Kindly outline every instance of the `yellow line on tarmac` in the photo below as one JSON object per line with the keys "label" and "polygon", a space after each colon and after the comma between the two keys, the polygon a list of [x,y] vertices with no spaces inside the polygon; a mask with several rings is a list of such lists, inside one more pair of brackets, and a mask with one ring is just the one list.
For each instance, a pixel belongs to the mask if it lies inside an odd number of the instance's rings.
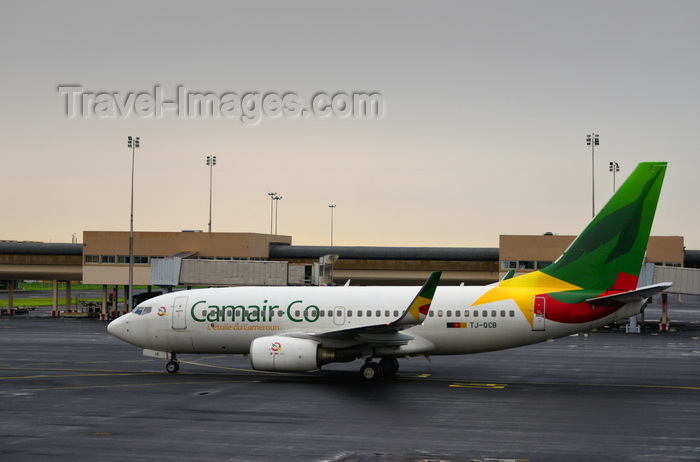
{"label": "yellow line on tarmac", "polygon": [[113,372],[109,373],[94,373],[72,374],[61,374],[57,375],[53,374],[26,375],[22,376],[0,377],[0,380],[34,379],[39,378],[56,378],[79,377],[90,377],[113,376],[124,376],[147,375],[159,375],[162,373],[148,372],[138,372],[134,373],[126,372]]}
{"label": "yellow line on tarmac", "polygon": [[498,384],[476,383],[454,383],[449,385],[449,387],[456,388],[489,389],[503,389],[508,386],[505,384]]}
{"label": "yellow line on tarmac", "polygon": [[[618,384],[602,383],[598,384],[592,383],[560,382],[504,382],[499,384],[479,383],[455,382],[449,379],[430,378],[429,380],[434,382],[451,383],[448,386],[456,388],[491,388],[495,389],[504,388],[508,386],[521,385],[558,386],[581,387],[601,387],[649,389],[683,390],[700,391],[700,386],[665,385],[623,384]],[[429,374],[417,375],[402,375],[400,374],[396,377],[402,380],[414,380],[428,378]]]}
{"label": "yellow line on tarmac", "polygon": [[196,384],[198,385],[231,383],[254,382],[254,380],[219,380],[217,381],[203,381],[169,382],[157,382],[151,383],[147,382],[143,383],[121,384],[95,385],[82,385],[59,387],[48,387],[26,388],[9,390],[1,393],[34,392],[63,390],[80,389],[122,388],[131,387],[153,386],[160,387],[171,385],[191,385]]}
{"label": "yellow line on tarmac", "polygon": [[510,385],[534,385],[557,386],[588,387],[596,387],[603,388],[607,387],[618,388],[656,389],[683,390],[700,391],[700,387],[696,387],[677,385],[661,385],[627,384],[601,383],[587,383],[565,382],[509,382]]}
{"label": "yellow line on tarmac", "polygon": [[211,368],[218,369],[235,371],[240,372],[253,373],[264,374],[287,375],[287,376],[292,375],[289,373],[278,372],[270,371],[261,371],[255,370],[251,368],[235,368],[231,367],[219,366],[204,364],[193,362],[178,360],[180,363],[198,366]]}

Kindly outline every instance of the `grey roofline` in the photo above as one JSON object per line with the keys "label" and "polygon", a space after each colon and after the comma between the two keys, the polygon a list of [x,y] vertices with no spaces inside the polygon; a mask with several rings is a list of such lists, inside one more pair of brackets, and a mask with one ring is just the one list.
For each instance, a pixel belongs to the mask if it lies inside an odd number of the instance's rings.
{"label": "grey roofline", "polygon": [[83,250],[83,244],[63,243],[47,243],[35,242],[13,241],[0,241],[0,254],[9,255],[77,255],[82,256]]}
{"label": "grey roofline", "polygon": [[[358,246],[298,246],[285,244],[273,243],[270,246],[270,258],[280,258],[317,259],[324,255],[331,254],[336,254],[345,259],[356,259],[379,260],[383,259],[404,260],[449,260],[486,261],[499,261],[499,248],[416,247],[380,247]],[[83,255],[83,243],[51,243],[16,241],[0,241],[0,254],[10,255]],[[700,250],[685,250],[685,266],[700,266]]]}
{"label": "grey roofline", "polygon": [[270,248],[270,258],[303,259],[317,259],[324,255],[331,254],[338,254],[341,259],[392,260],[440,260],[453,261],[457,260],[476,261],[499,261],[499,248],[419,247],[374,247],[352,246],[308,246],[282,245],[272,244]]}

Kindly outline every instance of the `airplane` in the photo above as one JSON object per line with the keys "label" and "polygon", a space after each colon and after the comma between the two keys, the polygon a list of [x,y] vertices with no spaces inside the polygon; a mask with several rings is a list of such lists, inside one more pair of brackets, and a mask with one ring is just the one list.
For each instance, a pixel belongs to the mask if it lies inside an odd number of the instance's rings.
{"label": "airplane", "polygon": [[312,372],[329,363],[362,360],[361,377],[369,381],[398,373],[399,359],[420,356],[470,354],[524,346],[594,329],[638,314],[644,309],[649,297],[670,287],[672,283],[661,283],[638,288],[638,281],[666,169],[667,162],[641,162],[600,212],[557,260],[547,267],[485,286],[439,286],[441,271],[432,272],[422,287],[336,286],[316,287],[223,287],[178,291],[151,298],[109,324],[108,331],[117,338],[144,349],[145,355],[167,359],[166,370],[172,374],[179,370],[178,354],[241,354],[247,356],[253,369],[260,371],[289,372]]}

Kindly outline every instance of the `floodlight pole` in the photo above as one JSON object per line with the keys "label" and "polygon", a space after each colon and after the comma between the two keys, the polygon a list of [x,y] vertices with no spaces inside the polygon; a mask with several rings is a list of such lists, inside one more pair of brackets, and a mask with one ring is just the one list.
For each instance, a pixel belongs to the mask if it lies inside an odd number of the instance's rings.
{"label": "floodlight pole", "polygon": [[270,229],[270,233],[272,236],[273,232],[273,224],[274,204],[274,197],[275,197],[277,193],[275,192],[268,192],[269,197],[270,195],[271,201],[271,210]]}
{"label": "floodlight pole", "polygon": [[278,201],[282,199],[282,196],[279,196],[275,195],[272,199],[276,202],[275,207],[275,229],[274,234],[277,235],[278,233],[278,207],[279,209]]}
{"label": "floodlight pole", "polygon": [[330,233],[330,244],[332,248],[333,246],[333,237],[334,217],[334,210],[336,206],[335,204],[329,204],[328,207],[329,207],[331,212]]}
{"label": "floodlight pole", "polygon": [[124,310],[125,313],[131,311],[132,306],[133,294],[132,295],[133,287],[133,226],[134,204],[134,175],[135,149],[140,148],[140,137],[136,137],[128,136],[128,147],[132,149],[131,189],[131,201],[130,224],[129,251],[129,255],[128,294]]}
{"label": "floodlight pole", "polygon": [[591,146],[592,154],[592,216],[595,217],[595,196],[594,173],[594,150],[595,146],[599,145],[599,135],[594,133],[587,135],[587,145]]}
{"label": "floodlight pole", "polygon": [[616,173],[619,172],[619,165],[617,162],[611,161],[609,164],[609,171],[613,173],[613,192],[617,191],[616,190]]}
{"label": "floodlight pole", "polygon": [[210,167],[210,192],[209,211],[209,215],[208,232],[211,233],[212,231],[212,186],[213,170],[213,166],[216,165],[216,156],[207,156],[206,165]]}

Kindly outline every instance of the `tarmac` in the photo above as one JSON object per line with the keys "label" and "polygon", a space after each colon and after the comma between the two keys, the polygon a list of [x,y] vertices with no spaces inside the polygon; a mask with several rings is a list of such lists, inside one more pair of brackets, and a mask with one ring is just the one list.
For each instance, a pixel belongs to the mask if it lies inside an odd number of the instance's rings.
{"label": "tarmac", "polygon": [[325,366],[321,373],[281,374],[252,371],[244,357],[182,355],[179,374],[165,373],[165,361],[142,356],[141,351],[107,334],[105,321],[52,318],[42,309],[0,319],[0,461],[84,460],[335,461],[667,461],[700,460],[700,299],[668,297],[672,331],[658,332],[659,305],[651,304],[645,314],[646,324],[642,334],[625,334],[623,328],[612,328],[512,350],[477,355],[405,359],[397,376],[366,384],[358,376],[360,362]]}

